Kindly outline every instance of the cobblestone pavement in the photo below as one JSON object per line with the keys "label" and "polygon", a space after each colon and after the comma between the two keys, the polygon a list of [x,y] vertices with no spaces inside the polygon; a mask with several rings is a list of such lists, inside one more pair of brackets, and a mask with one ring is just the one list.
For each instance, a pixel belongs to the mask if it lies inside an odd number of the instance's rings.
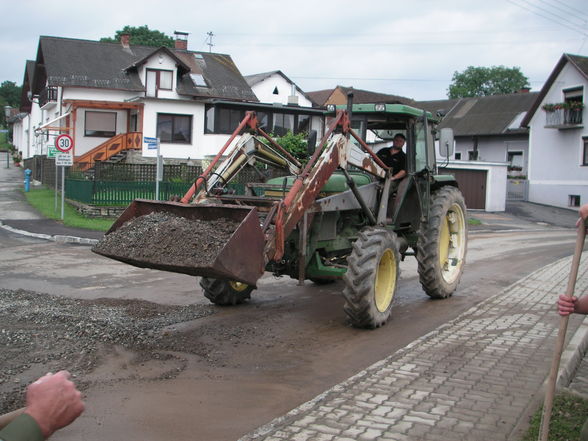
{"label": "cobblestone pavement", "polygon": [[[487,300],[413,343],[270,423],[243,437],[240,441],[263,440],[267,441],[394,440],[497,440],[518,439],[518,431],[526,426],[530,413],[540,405],[542,398],[542,387],[549,371],[559,321],[554,305],[557,294],[565,292],[571,261],[570,256],[541,269],[505,289],[502,293]],[[588,259],[582,259],[575,294],[582,295],[588,291]],[[572,316],[569,322],[568,337],[582,324],[583,316]]]}

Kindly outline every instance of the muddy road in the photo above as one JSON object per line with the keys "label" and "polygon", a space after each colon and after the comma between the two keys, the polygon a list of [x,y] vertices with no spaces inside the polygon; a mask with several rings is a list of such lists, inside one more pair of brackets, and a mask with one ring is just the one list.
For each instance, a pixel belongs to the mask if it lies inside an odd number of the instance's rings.
{"label": "muddy road", "polygon": [[373,331],[357,330],[347,324],[342,310],[341,283],[321,286],[265,275],[249,303],[236,307],[214,307],[201,294],[197,278],[131,267],[90,253],[89,247],[57,244],[0,232],[0,345],[14,351],[1,361],[0,394],[12,397],[8,405],[18,407],[18,392],[27,383],[46,371],[63,367],[71,370],[86,393],[87,410],[76,423],[53,436],[55,440],[96,440],[111,439],[142,440],[177,439],[233,440],[284,413],[395,351],[533,271],[573,252],[575,231],[548,230],[511,233],[480,233],[470,235],[467,266],[461,286],[451,299],[432,301],[420,290],[414,258],[401,263],[401,277],[391,320],[385,327]]}

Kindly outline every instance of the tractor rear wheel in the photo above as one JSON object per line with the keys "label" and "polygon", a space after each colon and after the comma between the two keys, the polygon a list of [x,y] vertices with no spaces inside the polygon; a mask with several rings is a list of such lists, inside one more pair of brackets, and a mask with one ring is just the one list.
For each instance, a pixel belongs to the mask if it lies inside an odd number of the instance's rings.
{"label": "tractor rear wheel", "polygon": [[380,228],[368,227],[362,230],[353,245],[353,249],[348,258],[348,268],[343,278],[345,285],[343,292],[345,300],[344,310],[350,319],[353,326],[363,328],[376,328],[382,326],[390,317],[393,298],[396,292],[399,273],[399,246],[396,234]]}
{"label": "tractor rear wheel", "polygon": [[417,253],[419,280],[426,294],[433,298],[439,299],[451,296],[458,286],[464,268],[467,244],[467,233],[466,208],[463,196],[457,188],[450,186],[444,186],[432,195],[429,220],[421,225],[418,238]]}
{"label": "tractor rear wheel", "polygon": [[222,306],[235,305],[243,303],[247,299],[249,299],[254,287],[244,283],[233,281],[203,277],[200,281],[200,285],[203,290],[204,296],[209,299],[212,303]]}

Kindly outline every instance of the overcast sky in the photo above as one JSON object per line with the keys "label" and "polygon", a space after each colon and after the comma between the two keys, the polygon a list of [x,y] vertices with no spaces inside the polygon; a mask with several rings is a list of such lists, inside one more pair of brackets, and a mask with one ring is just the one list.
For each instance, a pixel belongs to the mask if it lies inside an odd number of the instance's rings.
{"label": "overcast sky", "polygon": [[2,0],[0,5],[4,7],[0,28],[0,81],[10,80],[22,85],[26,59],[35,59],[40,35],[96,40],[102,37],[111,37],[126,25],[137,26],[145,25],[171,36],[175,30],[190,32],[188,49],[208,52],[207,33],[213,32],[212,51],[231,55],[243,75],[280,70],[306,91],[325,89],[340,85],[405,96],[419,100],[444,99],[453,74],[470,66],[518,66],[529,79],[533,90],[539,90],[562,54],[569,53],[588,56],[588,1],[584,0],[416,0],[408,1],[386,0],[297,0],[293,1],[269,0],[234,1],[230,0],[144,0],[140,2],[125,0],[78,1]]}

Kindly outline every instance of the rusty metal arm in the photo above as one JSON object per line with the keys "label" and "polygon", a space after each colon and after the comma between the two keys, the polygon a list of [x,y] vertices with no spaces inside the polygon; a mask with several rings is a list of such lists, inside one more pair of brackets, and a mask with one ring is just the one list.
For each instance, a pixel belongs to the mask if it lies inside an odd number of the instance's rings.
{"label": "rusty metal arm", "polygon": [[199,176],[195,182],[186,193],[181,200],[182,203],[189,203],[192,198],[201,185],[207,180],[211,172],[214,168],[232,142],[247,125],[256,130],[258,125],[257,118],[255,112],[247,111],[245,117],[219,152],[201,176]]}

